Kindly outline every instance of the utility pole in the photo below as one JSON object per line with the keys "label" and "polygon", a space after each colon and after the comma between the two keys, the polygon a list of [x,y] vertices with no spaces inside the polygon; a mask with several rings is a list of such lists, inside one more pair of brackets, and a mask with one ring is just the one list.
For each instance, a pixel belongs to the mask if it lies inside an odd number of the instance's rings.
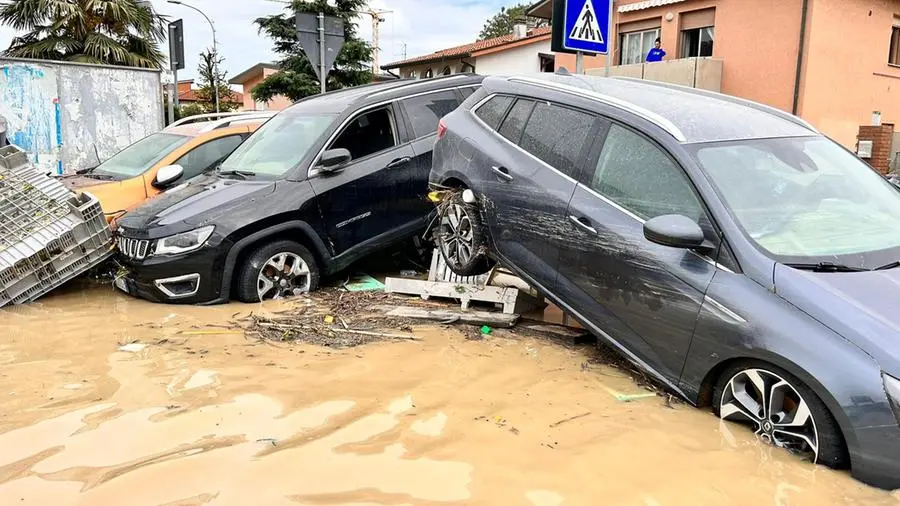
{"label": "utility pole", "polygon": [[379,38],[379,25],[385,21],[385,18],[381,15],[394,12],[390,10],[376,10],[372,8],[366,8],[368,9],[359,13],[370,16],[372,19],[372,35],[373,57],[372,71],[373,75],[377,75],[380,71],[379,64]]}
{"label": "utility pole", "polygon": [[[220,112],[220,102],[218,76],[218,56],[216,30],[213,21],[201,10],[191,5],[183,3],[181,0],[166,0],[170,3],[183,6],[191,9],[201,14],[209,24],[212,31],[213,53],[214,57],[212,63],[212,85],[214,90],[216,114]],[[176,89],[177,87],[177,78],[176,80]]]}

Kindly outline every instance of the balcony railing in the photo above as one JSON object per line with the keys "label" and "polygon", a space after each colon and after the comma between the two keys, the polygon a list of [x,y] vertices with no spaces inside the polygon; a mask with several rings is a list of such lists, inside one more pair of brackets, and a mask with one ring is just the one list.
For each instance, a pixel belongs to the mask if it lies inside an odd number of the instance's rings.
{"label": "balcony railing", "polygon": [[[624,76],[676,84],[718,92],[721,92],[721,88],[724,60],[720,58],[701,57],[703,58],[689,58],[669,60],[660,62],[613,66],[610,72],[611,76]],[[603,76],[606,71],[602,68],[586,70],[587,74]]]}

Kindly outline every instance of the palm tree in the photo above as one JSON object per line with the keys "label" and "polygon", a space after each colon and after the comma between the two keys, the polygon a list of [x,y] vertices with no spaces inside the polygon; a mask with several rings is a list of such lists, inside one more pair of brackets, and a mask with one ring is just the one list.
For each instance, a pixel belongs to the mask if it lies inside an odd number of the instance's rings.
{"label": "palm tree", "polygon": [[10,57],[17,57],[153,68],[161,68],[165,58],[158,46],[167,34],[167,19],[156,12],[149,0],[0,0],[0,24],[8,25],[17,31],[25,33],[13,39],[11,45],[3,54]]}

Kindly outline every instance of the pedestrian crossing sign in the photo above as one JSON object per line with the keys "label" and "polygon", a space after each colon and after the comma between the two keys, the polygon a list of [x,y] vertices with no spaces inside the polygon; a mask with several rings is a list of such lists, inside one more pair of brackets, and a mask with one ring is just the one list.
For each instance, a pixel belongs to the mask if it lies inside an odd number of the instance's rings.
{"label": "pedestrian crossing sign", "polygon": [[553,0],[565,3],[564,14],[564,22],[558,25],[562,30],[562,46],[569,51],[577,51],[596,54],[608,54],[612,15],[612,8],[613,0]]}

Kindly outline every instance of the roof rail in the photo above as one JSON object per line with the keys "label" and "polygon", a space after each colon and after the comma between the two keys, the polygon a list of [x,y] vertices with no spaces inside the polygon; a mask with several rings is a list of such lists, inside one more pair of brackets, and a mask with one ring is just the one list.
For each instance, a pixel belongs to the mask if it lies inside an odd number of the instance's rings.
{"label": "roof rail", "polygon": [[623,76],[615,76],[614,79],[626,81],[638,82],[649,85],[681,91],[706,97],[714,98],[755,109],[759,111],[766,112],[816,133],[820,133],[815,127],[806,121],[799,117],[776,108],[760,103],[727,94],[670,83],[655,81]]}
{"label": "roof rail", "polygon": [[244,111],[240,112],[224,112],[199,114],[186,117],[179,120],[169,125],[167,128],[169,128],[191,123],[202,121],[210,121],[217,119],[230,118],[240,116],[245,116],[253,114],[258,114],[262,111]]}
{"label": "roof rail", "polygon": [[408,84],[400,84],[385,90],[381,90],[371,94],[369,97],[376,97],[400,89],[406,89],[417,86],[422,86],[427,84],[431,84],[438,80],[443,81],[447,81],[465,78],[474,76],[475,74],[466,73],[464,74],[456,74],[449,76],[438,76],[430,78],[418,79],[410,79]]}
{"label": "roof rail", "polygon": [[511,77],[506,79],[511,82],[520,82],[560,91],[579,96],[586,96],[611,106],[618,107],[641,117],[653,123],[667,132],[679,142],[686,142],[687,138],[684,134],[674,123],[658,114],[627,101],[587,89],[537,78],[521,77]]}

